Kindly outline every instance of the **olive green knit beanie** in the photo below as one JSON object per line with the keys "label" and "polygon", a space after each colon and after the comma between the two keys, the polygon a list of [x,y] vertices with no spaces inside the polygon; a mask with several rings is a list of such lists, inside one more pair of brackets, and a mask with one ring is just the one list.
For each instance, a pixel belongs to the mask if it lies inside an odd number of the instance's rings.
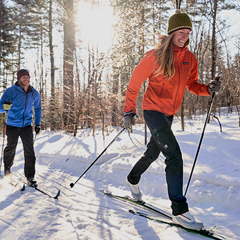
{"label": "olive green knit beanie", "polygon": [[178,9],[175,14],[170,17],[168,21],[168,29],[167,31],[168,35],[175,31],[180,29],[184,29],[186,28],[192,30],[192,24],[191,20],[187,14],[185,13],[181,13]]}

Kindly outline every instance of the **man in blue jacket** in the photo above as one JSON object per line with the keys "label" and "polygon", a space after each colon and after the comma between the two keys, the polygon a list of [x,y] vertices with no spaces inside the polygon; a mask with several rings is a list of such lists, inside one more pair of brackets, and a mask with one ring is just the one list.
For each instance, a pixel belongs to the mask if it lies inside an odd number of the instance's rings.
{"label": "man in blue jacket", "polygon": [[28,183],[30,185],[36,186],[36,181],[34,181],[35,169],[35,160],[36,162],[35,154],[33,146],[33,132],[31,124],[32,124],[33,107],[34,107],[35,119],[35,131],[37,135],[40,131],[41,115],[42,114],[41,99],[39,92],[30,85],[30,75],[28,70],[24,69],[20,69],[17,73],[17,82],[11,87],[6,89],[1,98],[0,103],[0,112],[4,112],[7,111],[6,134],[7,136],[7,145],[4,150],[4,167],[5,175],[11,174],[11,168],[13,164],[14,158],[19,136],[21,139],[23,144],[25,164],[24,165],[24,173]]}

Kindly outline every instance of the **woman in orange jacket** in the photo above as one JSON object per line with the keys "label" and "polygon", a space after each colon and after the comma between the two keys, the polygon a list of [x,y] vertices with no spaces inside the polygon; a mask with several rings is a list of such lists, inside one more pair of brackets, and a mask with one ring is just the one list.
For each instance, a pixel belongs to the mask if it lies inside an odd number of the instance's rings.
{"label": "woman in orange jacket", "polygon": [[142,175],[154,160],[156,160],[161,151],[166,158],[165,162],[166,166],[166,178],[167,182],[169,199],[171,200],[172,213],[174,222],[187,228],[200,230],[204,225],[200,222],[196,222],[194,218],[189,212],[188,205],[182,191],[183,185],[183,163],[181,151],[177,141],[171,129],[173,117],[181,106],[186,86],[190,92],[198,95],[207,96],[220,90],[220,82],[215,80],[211,81],[208,85],[198,83],[198,63],[193,53],[190,52],[187,47],[189,43],[189,37],[192,27],[192,22],[187,14],[177,11],[170,18],[168,22],[168,36],[161,36],[160,41],[156,48],[146,53],[146,54],[133,72],[127,90],[124,108],[124,125],[126,129],[131,128],[134,117],[136,113],[136,100],[140,87],[145,80],[149,79],[148,87],[145,93],[142,106],[145,121],[152,135],[150,141],[144,154],[132,169],[126,179],[126,183],[130,187],[132,195],[136,200],[141,200],[142,196],[138,184]]}

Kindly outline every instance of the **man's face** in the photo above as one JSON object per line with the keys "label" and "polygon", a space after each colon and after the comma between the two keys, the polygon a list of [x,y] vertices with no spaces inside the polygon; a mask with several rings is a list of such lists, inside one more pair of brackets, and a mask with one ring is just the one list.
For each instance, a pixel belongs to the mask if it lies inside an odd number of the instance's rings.
{"label": "man's face", "polygon": [[30,77],[26,75],[22,76],[18,81],[19,83],[22,87],[28,87],[30,84]]}

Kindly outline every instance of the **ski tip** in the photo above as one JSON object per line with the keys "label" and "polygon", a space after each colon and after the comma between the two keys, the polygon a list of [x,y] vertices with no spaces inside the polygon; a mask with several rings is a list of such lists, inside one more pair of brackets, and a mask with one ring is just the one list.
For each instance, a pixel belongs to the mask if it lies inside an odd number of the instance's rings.
{"label": "ski tip", "polygon": [[113,195],[110,191],[102,189],[99,190],[105,195],[112,197]]}
{"label": "ski tip", "polygon": [[60,190],[58,190],[58,192],[56,196],[55,195],[54,199],[58,199],[58,198],[60,195]]}
{"label": "ski tip", "polygon": [[23,186],[20,191],[22,192],[25,191],[25,184],[23,184]]}
{"label": "ski tip", "polygon": [[136,212],[134,210],[130,209],[129,212],[130,213],[134,214],[135,216]]}

